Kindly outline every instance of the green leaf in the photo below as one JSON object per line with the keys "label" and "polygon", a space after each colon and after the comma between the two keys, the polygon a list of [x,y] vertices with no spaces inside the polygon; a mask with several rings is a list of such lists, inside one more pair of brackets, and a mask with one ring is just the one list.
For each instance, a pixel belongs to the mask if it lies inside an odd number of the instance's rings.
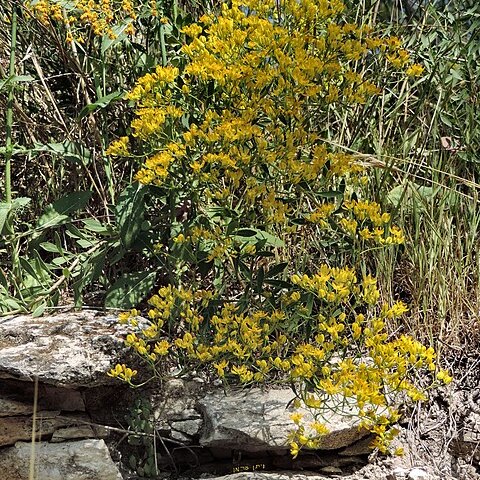
{"label": "green leaf", "polygon": [[287,262],[283,262],[278,264],[271,267],[268,271],[265,276],[268,280],[268,278],[272,278],[276,276],[284,271],[288,264]]}
{"label": "green leaf", "polygon": [[12,206],[10,203],[2,202],[0,204],[0,235],[1,235],[6,222],[10,212],[12,208]]}
{"label": "green leaf", "polygon": [[36,230],[41,230],[64,224],[68,222],[70,218],[69,215],[74,212],[83,208],[87,203],[92,195],[92,191],[82,191],[78,192],[74,192],[66,195],[47,207],[43,215],[38,220],[36,226]]}
{"label": "green leaf", "polygon": [[121,241],[125,248],[130,248],[135,240],[138,234],[141,229],[144,218],[145,204],[144,197],[147,190],[139,183],[130,185],[121,193],[115,210],[116,220],[118,227]]}
{"label": "green leaf", "polygon": [[12,200],[12,209],[14,210],[18,209],[23,208],[28,205],[31,201],[31,198],[27,197],[18,197]]}
{"label": "green leaf", "polygon": [[56,245],[50,242],[42,242],[44,243],[40,243],[40,247],[44,250],[51,253],[56,253],[63,254],[63,251]]}
{"label": "green leaf", "polygon": [[33,76],[27,75],[20,75],[16,76],[14,75],[0,81],[0,91],[6,86],[11,84],[20,83],[30,82],[34,80]]}
{"label": "green leaf", "polygon": [[79,239],[76,243],[81,247],[85,249],[88,249],[94,246],[97,242],[96,240],[83,239]]}
{"label": "green leaf", "polygon": [[260,266],[259,270],[258,271],[256,282],[256,289],[257,293],[261,293],[263,289],[263,284],[265,276],[265,272],[263,266]]}
{"label": "green leaf", "polygon": [[82,294],[85,287],[91,284],[99,278],[105,265],[106,247],[104,247],[89,256],[86,253],[82,254],[82,261],[80,269],[74,271],[76,272],[70,272],[74,278],[72,286],[74,293],[74,303],[76,307],[82,307]]}
{"label": "green leaf", "polygon": [[251,283],[252,279],[252,274],[249,268],[243,261],[239,259],[238,262],[238,268],[239,270],[250,283]]}
{"label": "green leaf", "polygon": [[100,98],[93,103],[86,105],[80,112],[78,118],[81,119],[87,115],[91,112],[98,109],[102,109],[108,106],[111,102],[116,100],[124,96],[124,92],[120,91],[116,91]]}
{"label": "green leaf", "polygon": [[125,275],[112,285],[106,294],[105,307],[120,308],[132,308],[140,303],[154,286],[156,279],[156,272],[134,272]]}
{"label": "green leaf", "polygon": [[243,229],[239,229],[235,232],[235,236],[240,237],[255,237],[258,231],[256,229],[242,228]]}
{"label": "green leaf", "polygon": [[111,38],[107,35],[102,36],[101,51],[102,55],[110,48],[116,45],[121,42],[127,38],[127,34],[124,33],[125,29],[133,22],[133,19],[128,18],[123,24],[117,25],[112,28],[113,33],[115,34],[115,38]]}
{"label": "green leaf", "polygon": [[2,308],[3,313],[4,312],[8,312],[12,310],[24,310],[20,305],[14,298],[10,297],[7,298],[3,298],[1,302],[2,307],[7,307],[6,309]]}
{"label": "green leaf", "polygon": [[36,307],[32,313],[32,317],[34,317],[34,318],[42,316],[45,311],[46,307],[47,307],[46,303],[42,302]]}
{"label": "green leaf", "polygon": [[106,226],[96,219],[90,218],[91,219],[86,219],[82,220],[82,222],[85,228],[90,231],[101,234],[109,234],[111,233],[108,227]]}
{"label": "green leaf", "polygon": [[42,285],[44,280],[37,270],[34,266],[33,267],[34,263],[33,260],[29,260],[22,257],[19,257],[19,264],[22,270],[32,277],[38,284]]}
{"label": "green leaf", "polygon": [[316,196],[322,198],[336,198],[340,199],[344,196],[343,192],[339,191],[335,191],[331,190],[333,191],[328,191],[320,192],[316,193]]}
{"label": "green leaf", "polygon": [[2,287],[6,290],[4,291],[8,291],[9,285],[9,283],[6,275],[0,267],[0,287]]}
{"label": "green leaf", "polygon": [[31,199],[27,197],[17,197],[10,203],[0,202],[0,235],[4,228],[6,222],[10,213],[16,210],[24,207],[30,203]]}
{"label": "green leaf", "polygon": [[248,228],[244,228],[236,231],[234,235],[235,240],[241,243],[247,243],[260,244],[261,249],[266,246],[277,247],[285,247],[284,241],[279,238],[267,232],[261,230]]}
{"label": "green leaf", "polygon": [[282,289],[290,289],[292,286],[292,284],[288,282],[282,280],[270,279],[265,279],[264,283],[265,283],[271,286]]}
{"label": "green leaf", "polygon": [[92,158],[92,152],[81,143],[66,140],[60,143],[36,144],[34,150],[35,152],[48,152],[62,157],[61,158],[76,164],[87,166],[90,162]]}

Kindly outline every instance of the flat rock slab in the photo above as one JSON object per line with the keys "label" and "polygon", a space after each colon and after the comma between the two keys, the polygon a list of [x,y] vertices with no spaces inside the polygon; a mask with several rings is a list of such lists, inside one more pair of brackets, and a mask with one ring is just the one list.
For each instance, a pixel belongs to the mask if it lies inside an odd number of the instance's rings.
{"label": "flat rock slab", "polygon": [[[295,397],[291,389],[273,389],[266,391],[258,389],[246,389],[227,395],[219,392],[205,396],[200,400],[198,405],[204,416],[204,422],[199,444],[208,447],[234,448],[239,450],[250,451],[281,450],[290,448],[288,437],[290,431],[295,429],[295,425],[290,417],[293,412],[292,402]],[[340,413],[338,409],[335,413],[327,410],[322,421],[330,431],[324,436],[319,448],[326,450],[342,449],[356,442],[366,436],[368,432],[358,428],[358,418],[354,409],[344,410]],[[304,415],[303,421],[307,426],[314,421],[310,413],[306,411],[301,411]]]}
{"label": "flat rock slab", "polygon": [[122,335],[124,328],[119,325],[116,316],[102,314],[92,311],[64,313],[37,318],[27,315],[21,315],[0,319],[0,378],[11,378],[28,381],[38,377],[39,382],[59,386],[75,387],[104,385],[112,382],[106,374],[123,350]]}
{"label": "flat rock slab", "polygon": [[[35,444],[35,480],[121,480],[122,477],[117,467],[113,461],[103,440],[84,440],[64,443],[47,443],[43,442]],[[14,446],[0,451],[1,478],[12,480],[28,480],[30,460],[32,455],[31,444],[26,442],[19,442]]]}

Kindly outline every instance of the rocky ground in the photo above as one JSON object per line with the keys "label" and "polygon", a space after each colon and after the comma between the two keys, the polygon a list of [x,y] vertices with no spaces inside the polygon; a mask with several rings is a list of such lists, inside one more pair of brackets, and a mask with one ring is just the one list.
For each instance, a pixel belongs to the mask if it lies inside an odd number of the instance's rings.
{"label": "rocky ground", "polygon": [[[115,317],[85,310],[40,318],[21,316],[0,319],[0,471],[6,480],[28,480],[31,460],[38,480],[133,480],[143,478],[146,470],[156,463],[162,472],[156,478],[246,480],[318,480],[327,478],[397,480],[480,479],[480,356],[458,354],[451,362],[455,375],[454,383],[432,393],[431,401],[407,412],[394,447],[403,447],[404,455],[399,457],[379,456],[370,450],[368,432],[359,431],[351,412],[329,416],[330,432],[319,451],[303,453],[294,461],[289,454],[287,435],[292,425],[290,420],[292,392],[288,389],[232,390],[227,393],[197,377],[167,380],[161,388],[133,392],[106,376],[105,372],[126,354],[122,341],[125,331],[119,327]],[[141,428],[146,433],[132,437],[129,432]],[[32,450],[32,430],[36,441]],[[38,395],[35,404],[36,379]]]}

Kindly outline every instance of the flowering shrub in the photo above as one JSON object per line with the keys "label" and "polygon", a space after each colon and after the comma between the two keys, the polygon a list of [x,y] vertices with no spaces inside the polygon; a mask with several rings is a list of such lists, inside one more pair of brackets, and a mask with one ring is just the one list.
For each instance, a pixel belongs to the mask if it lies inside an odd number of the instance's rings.
{"label": "flowering shrub", "polygon": [[[393,433],[388,427],[399,418],[390,400],[400,393],[415,401],[425,399],[424,392],[415,381],[417,370],[436,371],[434,351],[408,337],[388,338],[385,322],[406,312],[402,302],[381,306],[375,278],[366,274],[359,279],[354,268],[304,265],[298,274],[299,259],[295,258],[298,239],[312,238],[329,254],[341,244],[353,249],[402,244],[403,235],[380,205],[363,198],[357,187],[361,182],[362,168],[354,156],[328,149],[324,140],[328,134],[327,111],[332,105],[342,111],[371,100],[381,90],[368,76],[368,65],[382,61],[413,76],[422,68],[411,64],[398,39],[377,37],[370,27],[342,22],[343,4],[337,0],[287,0],[280,5],[274,1],[238,0],[222,4],[219,15],[207,15],[182,30],[189,40],[182,48],[183,60],[143,76],[127,96],[137,112],[130,135],[113,142],[107,153],[114,157],[137,156],[143,163],[135,178],[151,192],[152,244],[161,264],[169,266],[170,282],[149,299],[148,326],[139,328],[136,310],[123,314],[120,320],[138,328],[125,340],[158,376],[167,356],[182,362],[201,362],[226,381],[237,380],[241,383],[288,381],[296,383],[299,398],[319,420],[304,426],[298,414],[293,418],[298,428],[292,435],[292,452],[295,456],[302,447],[315,448],[325,430],[320,419],[327,398],[345,398],[355,400],[363,424],[379,435],[376,446],[384,450]],[[109,374],[131,384],[137,372],[119,364]],[[440,372],[440,379],[449,380],[447,372]],[[309,254],[318,259],[311,244]]]}

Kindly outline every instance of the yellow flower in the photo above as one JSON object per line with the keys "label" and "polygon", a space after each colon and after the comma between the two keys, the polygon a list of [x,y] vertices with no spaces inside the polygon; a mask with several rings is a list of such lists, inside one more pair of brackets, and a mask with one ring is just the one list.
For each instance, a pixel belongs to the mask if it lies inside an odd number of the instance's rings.
{"label": "yellow flower", "polygon": [[411,77],[416,77],[422,75],[423,71],[424,71],[424,67],[418,64],[413,64],[406,70],[406,74]]}
{"label": "yellow flower", "polygon": [[159,355],[163,356],[167,355],[170,347],[170,343],[166,340],[162,340],[162,341],[156,343],[154,348],[154,352]]}
{"label": "yellow flower", "polygon": [[437,380],[441,381],[445,384],[448,384],[452,382],[453,378],[453,377],[449,375],[448,371],[444,370],[440,370],[437,374],[436,376]]}
{"label": "yellow flower", "polygon": [[302,413],[296,412],[292,414],[291,413],[290,418],[294,423],[298,425],[302,419],[304,415]]}
{"label": "yellow flower", "polygon": [[293,459],[295,459],[298,455],[300,451],[300,446],[295,442],[291,442],[290,445],[290,452],[292,456]]}

